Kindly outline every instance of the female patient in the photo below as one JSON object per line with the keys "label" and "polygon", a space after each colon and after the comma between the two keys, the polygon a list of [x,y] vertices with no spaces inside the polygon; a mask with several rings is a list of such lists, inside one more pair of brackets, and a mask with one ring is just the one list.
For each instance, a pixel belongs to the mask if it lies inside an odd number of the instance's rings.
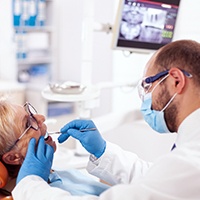
{"label": "female patient", "polygon": [[[6,185],[3,189],[6,191],[11,192],[15,185],[16,178],[21,165],[22,164],[26,154],[29,141],[31,138],[35,138],[37,142],[41,136],[45,136],[47,129],[46,125],[44,124],[45,118],[43,115],[38,114],[33,106],[29,103],[27,103],[23,106],[11,103],[7,100],[0,100],[0,155],[1,161],[7,169],[9,174],[9,178]],[[58,187],[63,189],[67,188],[71,188],[71,193],[77,195],[92,194],[99,195],[103,191],[109,187],[103,184],[83,175],[79,172],[75,170],[62,171],[56,172],[52,170],[49,179],[49,183],[53,186]],[[45,142],[52,146],[55,152],[56,150],[56,144],[49,135]]]}

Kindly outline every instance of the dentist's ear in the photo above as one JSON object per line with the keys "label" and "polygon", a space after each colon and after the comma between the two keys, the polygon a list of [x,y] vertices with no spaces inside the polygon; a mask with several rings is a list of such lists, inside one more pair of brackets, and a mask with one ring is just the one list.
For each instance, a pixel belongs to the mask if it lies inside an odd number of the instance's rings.
{"label": "dentist's ear", "polygon": [[172,78],[173,82],[172,82],[174,89],[175,92],[179,94],[182,92],[184,87],[186,83],[186,78],[182,71],[180,69],[176,68],[172,68],[169,70],[169,74]]}

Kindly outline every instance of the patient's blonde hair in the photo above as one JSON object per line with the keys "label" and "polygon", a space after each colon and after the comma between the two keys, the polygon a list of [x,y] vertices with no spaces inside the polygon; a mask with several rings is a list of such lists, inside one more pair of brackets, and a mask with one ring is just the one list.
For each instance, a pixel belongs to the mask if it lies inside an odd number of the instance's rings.
{"label": "patient's blonde hair", "polygon": [[7,152],[17,139],[16,136],[16,131],[20,131],[19,130],[18,124],[15,123],[15,119],[17,115],[17,113],[12,104],[8,99],[2,98],[0,100],[0,154],[1,156],[5,153]]}

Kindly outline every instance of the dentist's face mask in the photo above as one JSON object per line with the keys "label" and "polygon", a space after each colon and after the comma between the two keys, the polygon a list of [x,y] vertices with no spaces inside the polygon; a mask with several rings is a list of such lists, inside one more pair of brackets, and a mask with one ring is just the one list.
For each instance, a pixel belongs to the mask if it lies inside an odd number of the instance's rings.
{"label": "dentist's face mask", "polygon": [[[160,133],[167,133],[171,132],[169,131],[164,118],[164,111],[169,105],[173,100],[177,94],[176,92],[169,101],[164,107],[161,111],[152,110],[151,108],[152,104],[152,94],[153,92],[160,83],[166,79],[169,76],[168,71],[168,70],[159,73],[154,76],[148,77],[144,79],[139,83],[138,88],[139,95],[143,102],[142,101],[141,111],[145,120],[150,126],[151,128]],[[150,93],[149,91],[152,86],[152,83],[159,79],[159,78],[163,77],[155,86],[152,90]],[[182,71],[186,76],[191,77],[192,75],[182,70]]]}

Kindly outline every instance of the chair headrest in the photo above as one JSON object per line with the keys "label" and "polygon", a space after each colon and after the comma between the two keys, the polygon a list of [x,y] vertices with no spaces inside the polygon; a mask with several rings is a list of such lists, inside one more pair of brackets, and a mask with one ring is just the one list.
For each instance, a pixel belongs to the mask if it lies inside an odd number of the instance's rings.
{"label": "chair headrest", "polygon": [[8,172],[6,168],[2,162],[0,162],[0,188],[2,188],[6,185],[8,178]]}

